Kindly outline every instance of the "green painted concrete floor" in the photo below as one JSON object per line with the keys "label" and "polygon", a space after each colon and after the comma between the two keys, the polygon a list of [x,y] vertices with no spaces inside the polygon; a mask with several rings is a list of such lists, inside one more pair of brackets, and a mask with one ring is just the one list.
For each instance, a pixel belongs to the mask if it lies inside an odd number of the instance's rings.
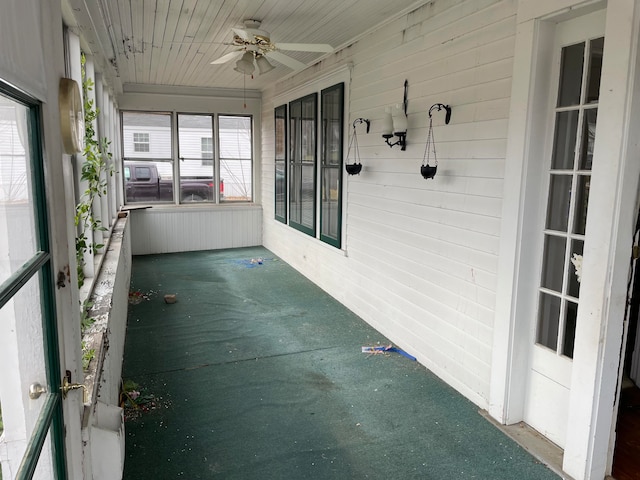
{"label": "green painted concrete floor", "polygon": [[[125,479],[306,479],[555,479],[559,478],[482,417],[471,403],[416,362],[397,354],[369,355],[361,352],[361,347],[389,343],[383,336],[263,247],[136,257],[133,262],[132,291],[139,292],[140,303],[130,305],[125,352],[123,379],[136,382],[143,398],[154,401],[142,409],[127,408]],[[164,294],[177,294],[176,304],[165,304]]]}

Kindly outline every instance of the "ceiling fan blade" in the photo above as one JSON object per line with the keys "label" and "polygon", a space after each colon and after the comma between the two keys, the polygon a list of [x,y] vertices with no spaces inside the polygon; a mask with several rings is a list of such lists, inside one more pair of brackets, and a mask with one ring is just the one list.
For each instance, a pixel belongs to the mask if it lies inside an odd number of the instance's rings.
{"label": "ceiling fan blade", "polygon": [[210,63],[212,64],[222,64],[233,60],[240,57],[242,54],[244,49],[238,49],[238,50],[230,52],[215,60]]}
{"label": "ceiling fan blade", "polygon": [[275,45],[277,49],[281,50],[296,51],[315,52],[319,52],[328,53],[334,50],[332,46],[328,44],[317,44],[295,43],[279,43],[278,41]]}
{"label": "ceiling fan blade", "polygon": [[255,37],[246,30],[238,28],[232,28],[233,33],[244,40],[248,42],[252,42],[254,38]]}
{"label": "ceiling fan blade", "polygon": [[277,51],[273,51],[266,54],[267,58],[272,59],[294,70],[301,70],[307,67],[307,65],[295,59],[288,56]]}

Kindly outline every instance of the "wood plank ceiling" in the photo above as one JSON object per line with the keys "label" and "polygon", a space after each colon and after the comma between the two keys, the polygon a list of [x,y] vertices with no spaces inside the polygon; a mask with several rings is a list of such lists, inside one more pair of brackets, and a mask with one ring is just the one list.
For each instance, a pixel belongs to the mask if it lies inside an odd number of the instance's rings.
{"label": "wood plank ceiling", "polygon": [[[113,78],[117,90],[129,84],[230,88],[240,88],[243,81],[243,74],[234,71],[235,60],[221,65],[211,65],[212,61],[238,48],[228,44],[233,40],[232,27],[243,28],[243,19],[262,20],[261,29],[270,32],[272,42],[329,44],[336,49],[345,47],[371,28],[427,2],[410,0],[64,0],[69,2],[69,7],[74,13],[74,26],[87,37],[86,47],[96,55],[104,57],[103,65],[112,70],[107,76]],[[246,76],[246,88],[261,90],[293,70],[271,59],[274,70],[260,75]],[[307,65],[312,64],[327,53],[285,51],[281,52]]]}

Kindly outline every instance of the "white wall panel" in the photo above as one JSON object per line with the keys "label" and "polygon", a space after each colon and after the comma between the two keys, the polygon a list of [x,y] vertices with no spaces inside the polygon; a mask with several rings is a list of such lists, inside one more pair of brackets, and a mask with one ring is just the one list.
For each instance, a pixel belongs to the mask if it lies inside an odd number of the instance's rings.
{"label": "white wall panel", "polygon": [[137,255],[243,247],[262,245],[262,207],[253,205],[227,205],[216,207],[155,207],[131,212],[131,232],[132,254]]}
{"label": "white wall panel", "polygon": [[[516,0],[484,0],[480,1],[431,2],[390,23],[316,65],[263,92],[262,130],[263,171],[264,245],[279,255],[480,406],[487,407],[489,388],[506,145],[516,23]],[[273,220],[274,138],[274,100],[349,62],[353,64],[346,121],[349,136],[353,119],[363,117],[371,119],[371,133],[358,135],[363,170],[359,176],[345,177],[343,222],[345,241],[340,251]],[[388,147],[381,137],[384,108],[402,102],[404,79],[408,79],[408,145],[406,151]],[[419,172],[425,149],[429,107],[435,103],[449,103],[453,109],[451,125],[444,125],[444,112],[434,112],[433,121],[439,171],[433,180],[424,181]]]}

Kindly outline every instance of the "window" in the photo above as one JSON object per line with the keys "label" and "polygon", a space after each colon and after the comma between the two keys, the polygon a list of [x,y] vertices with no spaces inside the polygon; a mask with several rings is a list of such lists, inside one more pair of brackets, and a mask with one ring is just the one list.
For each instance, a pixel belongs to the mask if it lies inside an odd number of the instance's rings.
{"label": "window", "polygon": [[[122,121],[123,154],[124,168],[129,170],[125,177],[125,203],[139,203],[170,202],[174,201],[172,139],[171,115],[167,113],[122,112]],[[146,151],[138,151],[136,139],[146,139]]]}
{"label": "window", "polygon": [[[344,134],[344,83],[339,83],[320,91],[320,101],[318,106],[318,92],[292,101],[275,109],[275,218],[280,221],[336,247],[341,248],[341,223],[343,146]],[[288,144],[288,149],[283,148]]]}
{"label": "window", "polygon": [[135,152],[150,152],[149,145],[149,134],[145,133],[135,132],[133,135],[133,144]]}
{"label": "window", "polygon": [[275,217],[279,222],[287,223],[287,167],[287,150],[286,127],[287,108],[285,104],[275,109]]}
{"label": "window", "polygon": [[220,180],[224,190],[224,201],[252,201],[252,116],[221,116],[218,119],[219,130],[218,128],[220,156]]}
{"label": "window", "polygon": [[344,99],[343,84],[339,84],[322,91],[321,98],[322,133],[321,138],[321,169],[320,178],[321,182],[320,195],[321,201],[320,224],[320,239],[339,248],[341,237],[341,188],[343,137],[343,111]]}
{"label": "window", "polygon": [[289,146],[290,153],[289,218],[290,225],[310,235],[315,236],[315,207],[316,135],[317,95],[312,94],[301,99],[291,102],[289,106],[290,116],[289,123],[290,127]]}
{"label": "window", "polygon": [[[177,203],[239,201],[253,201],[253,117],[245,115],[229,115],[141,112],[122,112],[122,138],[124,154],[124,186],[126,203]],[[136,146],[146,144],[148,148],[143,152]],[[177,138],[177,146],[171,141]]]}
{"label": "window", "polygon": [[[180,202],[185,203],[207,201],[215,201],[214,180],[213,141],[213,115],[178,114],[178,137],[179,155]],[[203,156],[203,140],[210,140],[210,160]]]}

